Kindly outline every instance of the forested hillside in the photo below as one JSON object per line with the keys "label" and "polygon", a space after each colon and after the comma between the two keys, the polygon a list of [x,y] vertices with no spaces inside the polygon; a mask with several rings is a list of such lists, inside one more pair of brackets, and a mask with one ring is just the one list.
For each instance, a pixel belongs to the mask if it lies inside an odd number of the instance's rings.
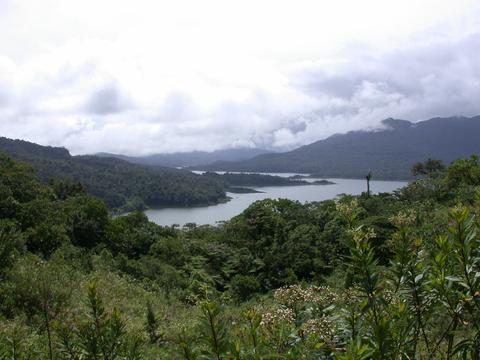
{"label": "forested hillside", "polygon": [[265,200],[254,203],[240,215],[219,226],[162,227],[152,223],[140,212],[112,219],[104,202],[86,194],[78,184],[56,181],[53,185],[38,183],[30,166],[0,156],[0,359],[111,359],[450,359],[478,359],[480,346],[480,220],[480,164],[477,157],[458,160],[445,169],[417,165],[425,177],[392,194],[345,196],[335,200],[303,204],[287,200]]}
{"label": "forested hillside", "polygon": [[114,157],[134,163],[152,166],[184,167],[201,165],[213,163],[217,161],[235,161],[249,159],[261,154],[269,153],[269,151],[263,149],[253,148],[239,148],[237,149],[226,149],[209,152],[202,151],[182,152],[167,154],[155,154],[144,156],[129,156],[105,153],[96,154],[96,156],[107,157]]}
{"label": "forested hillside", "polygon": [[370,169],[376,179],[411,179],[410,168],[412,164],[430,158],[440,159],[447,164],[458,158],[480,153],[480,144],[478,140],[480,132],[480,116],[469,118],[464,117],[442,118],[436,118],[416,123],[412,123],[402,120],[388,119],[383,121],[385,129],[376,131],[359,131],[335,135],[286,153],[268,154],[260,155],[252,159],[236,162],[219,162],[213,165],[197,167],[206,170],[242,171],[259,172],[289,172],[312,173],[319,177],[341,177],[363,178]]}
{"label": "forested hillside", "polygon": [[223,185],[211,179],[199,176],[190,172],[168,168],[153,168],[132,164],[120,159],[89,156],[71,156],[66,149],[42,146],[24,141],[0,138],[0,150],[16,159],[27,162],[33,165],[39,178],[45,183],[53,179],[69,180],[81,183],[89,194],[99,197],[111,207],[124,209],[141,208],[145,206],[163,206],[168,205],[183,206],[215,204],[226,199]]}

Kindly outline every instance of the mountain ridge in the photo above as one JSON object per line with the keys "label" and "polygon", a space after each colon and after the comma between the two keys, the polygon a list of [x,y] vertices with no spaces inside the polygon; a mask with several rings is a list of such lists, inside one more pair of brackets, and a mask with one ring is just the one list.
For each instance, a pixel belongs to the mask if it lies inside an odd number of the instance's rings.
{"label": "mountain ridge", "polygon": [[436,158],[448,163],[458,158],[480,153],[480,116],[470,117],[435,118],[415,123],[405,120],[387,118],[383,122],[384,128],[376,131],[353,131],[343,134],[336,134],[329,137],[298,148],[288,152],[273,154],[263,154],[248,160],[233,162],[219,162],[210,165],[194,167],[194,169],[214,171],[286,172],[310,173],[323,177],[363,178],[368,171],[372,171],[376,179],[408,179],[412,177],[410,170],[414,163],[430,158]]}
{"label": "mountain ridge", "polygon": [[211,152],[201,151],[166,153],[161,153],[142,156],[129,156],[121,154],[105,153],[99,153],[93,155],[103,157],[113,157],[122,159],[132,163],[153,166],[182,167],[196,166],[213,163],[217,161],[237,161],[252,158],[260,154],[271,153],[271,151],[258,148],[232,148],[228,149],[216,150]]}

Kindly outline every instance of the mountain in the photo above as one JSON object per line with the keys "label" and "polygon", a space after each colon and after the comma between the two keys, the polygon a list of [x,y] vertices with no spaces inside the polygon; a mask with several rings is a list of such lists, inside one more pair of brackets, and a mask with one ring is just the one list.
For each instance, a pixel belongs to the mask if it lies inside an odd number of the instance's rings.
{"label": "mountain", "polygon": [[179,206],[212,204],[225,200],[226,196],[223,184],[214,179],[194,174],[188,171],[161,167],[149,167],[130,163],[121,159],[104,157],[88,156],[71,156],[67,149],[62,148],[43,146],[20,140],[16,140],[0,137],[0,150],[15,159],[29,163],[33,166],[39,179],[45,182],[55,179],[74,181],[82,183],[90,194],[101,198],[110,206],[114,208],[122,208],[148,206]]}
{"label": "mountain", "polygon": [[269,153],[267,150],[255,148],[238,148],[236,149],[230,149],[218,150],[211,152],[193,151],[195,152],[183,152],[167,154],[156,154],[138,157],[133,157],[122,155],[106,153],[99,153],[95,156],[106,157],[114,157],[134,163],[152,166],[185,167],[209,164],[219,161],[237,161],[249,159],[259,155]]}
{"label": "mountain", "polygon": [[341,177],[356,178],[363,177],[371,170],[375,179],[406,179],[411,178],[410,170],[413,164],[431,158],[439,159],[448,163],[458,158],[480,153],[480,116],[470,118],[466,117],[434,118],[426,121],[414,123],[405,120],[391,119],[383,120],[383,129],[375,131],[357,131],[344,134],[337,134],[327,138],[285,153],[266,154],[260,155],[248,160],[233,162],[218,162],[214,164],[205,166],[198,166],[197,169],[215,171],[215,170],[261,172],[289,172],[312,173],[320,177]]}

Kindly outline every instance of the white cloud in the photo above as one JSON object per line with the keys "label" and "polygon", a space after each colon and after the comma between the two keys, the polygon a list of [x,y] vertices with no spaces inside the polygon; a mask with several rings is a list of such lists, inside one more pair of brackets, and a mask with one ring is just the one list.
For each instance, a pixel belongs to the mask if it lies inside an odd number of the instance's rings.
{"label": "white cloud", "polygon": [[234,146],[252,146],[287,149],[323,138],[336,132],[377,127],[383,118],[398,117],[416,121],[435,116],[480,114],[480,70],[477,59],[480,46],[480,2],[472,0],[449,0],[387,1],[381,0],[321,2],[312,0],[258,1],[193,0],[165,1],[127,1],[7,0],[0,0],[0,135],[67,147],[75,153],[106,151],[134,154],[194,150],[211,150]]}

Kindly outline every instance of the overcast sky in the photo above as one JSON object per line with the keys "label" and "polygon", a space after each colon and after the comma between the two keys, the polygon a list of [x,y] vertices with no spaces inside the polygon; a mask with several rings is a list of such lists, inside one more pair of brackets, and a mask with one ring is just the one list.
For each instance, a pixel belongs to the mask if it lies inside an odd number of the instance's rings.
{"label": "overcast sky", "polygon": [[285,150],[321,139],[338,132],[378,128],[382,119],[391,117],[417,121],[439,116],[480,115],[480,0],[474,0],[207,0],[127,0],[0,0],[0,136],[24,139],[46,145],[65,146],[75,154],[105,151],[137,155],[151,153],[243,147],[257,147]]}

